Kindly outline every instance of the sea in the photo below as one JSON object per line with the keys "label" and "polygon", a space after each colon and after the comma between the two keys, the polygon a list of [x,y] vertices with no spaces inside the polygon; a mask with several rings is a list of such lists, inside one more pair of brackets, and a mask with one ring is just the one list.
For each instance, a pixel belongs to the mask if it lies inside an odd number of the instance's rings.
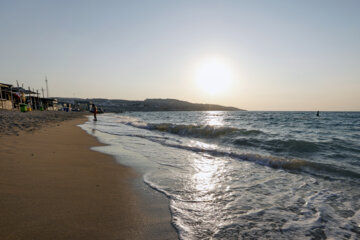
{"label": "sea", "polygon": [[205,111],[201,112],[133,112],[117,114],[113,113],[98,115],[98,121],[94,122],[91,118],[81,127],[109,146],[93,148],[114,156],[119,163],[133,168],[141,174],[145,183],[150,187],[168,197],[172,223],[179,235],[179,239],[360,239],[360,112],[320,112],[320,116],[316,116],[316,112]]}

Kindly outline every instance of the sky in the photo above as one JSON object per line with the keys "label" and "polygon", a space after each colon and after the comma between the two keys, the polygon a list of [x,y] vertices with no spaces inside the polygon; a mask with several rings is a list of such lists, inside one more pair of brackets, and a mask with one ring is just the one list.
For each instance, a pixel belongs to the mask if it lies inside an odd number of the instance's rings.
{"label": "sky", "polygon": [[170,0],[128,1],[88,0],[36,1],[0,0],[0,82],[16,85],[17,80],[26,87],[37,89],[45,88],[45,75],[48,80],[50,97],[106,98],[115,99],[140,100],[148,98],[172,98],[199,103],[212,103],[252,110],[360,111],[360,1],[305,0],[301,1],[283,0],[216,1],[186,0],[176,1]]}

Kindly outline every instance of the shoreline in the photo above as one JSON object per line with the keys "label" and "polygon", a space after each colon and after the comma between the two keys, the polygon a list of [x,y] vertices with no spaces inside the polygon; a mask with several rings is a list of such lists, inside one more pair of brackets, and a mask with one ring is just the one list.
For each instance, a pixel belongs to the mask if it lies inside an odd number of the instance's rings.
{"label": "shoreline", "polygon": [[0,178],[0,206],[2,210],[0,214],[0,239],[155,239],[178,239],[177,233],[170,223],[167,224],[163,221],[171,219],[168,205],[164,208],[165,197],[157,192],[142,192],[147,186],[141,181],[141,177],[131,168],[118,164],[113,157],[90,149],[90,147],[103,145],[94,137],[88,134],[78,126],[87,120],[83,114],[81,118],[59,122],[45,126],[30,132],[21,131],[15,134],[4,134],[0,136],[0,151],[1,155],[0,166],[1,171]]}

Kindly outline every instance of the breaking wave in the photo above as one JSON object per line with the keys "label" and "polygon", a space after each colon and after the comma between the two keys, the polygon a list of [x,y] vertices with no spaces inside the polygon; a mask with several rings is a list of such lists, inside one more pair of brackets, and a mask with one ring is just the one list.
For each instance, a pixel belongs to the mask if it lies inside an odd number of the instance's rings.
{"label": "breaking wave", "polygon": [[146,123],[133,118],[127,118],[121,121],[121,123],[134,127],[143,129],[152,130],[174,134],[187,137],[204,138],[215,138],[224,136],[228,135],[241,136],[254,136],[262,134],[266,134],[259,130],[254,130],[240,129],[232,127],[226,127],[207,125],[197,125],[187,124],[189,125],[166,123]]}
{"label": "breaking wave", "polygon": [[281,152],[285,151],[289,152],[308,153],[316,152],[319,150],[319,146],[315,143],[307,141],[290,139],[288,140],[272,139],[274,140],[266,140],[252,139],[254,138],[248,139],[241,138],[233,141],[233,144],[240,146],[261,147],[267,150],[270,150],[276,152]]}
{"label": "breaking wave", "polygon": [[166,146],[180,148],[198,153],[208,154],[212,156],[219,157],[230,157],[239,160],[252,162],[261,165],[271,167],[271,168],[288,170],[301,171],[316,175],[325,177],[330,178],[334,176],[351,177],[360,179],[360,174],[352,171],[339,168],[339,167],[328,164],[321,163],[309,161],[302,159],[267,156],[258,154],[244,153],[229,152],[216,149],[205,149],[197,147],[190,146],[186,146],[174,144],[161,143]]}
{"label": "breaking wave", "polygon": [[302,159],[279,157],[248,153],[239,153],[228,150],[205,148],[197,146],[191,146],[182,144],[178,141],[177,143],[165,141],[170,138],[166,138],[155,136],[150,136],[135,134],[122,134],[110,132],[102,130],[97,130],[107,134],[122,136],[141,138],[154,142],[158,143],[164,146],[181,149],[197,153],[204,154],[215,157],[229,157],[233,159],[244,161],[252,162],[260,165],[270,167],[276,169],[281,169],[295,171],[301,171],[320,176],[328,178],[335,176],[347,177],[351,177],[360,179],[360,174],[352,171],[339,168],[339,167],[327,164],[309,161]]}
{"label": "breaking wave", "polygon": [[252,130],[240,129],[229,127],[222,127],[206,125],[179,125],[168,123],[162,123],[160,124],[148,124],[147,129],[151,130],[155,130],[163,132],[185,136],[200,138],[215,138],[231,134],[247,136],[252,135],[257,135],[263,132],[256,130]]}

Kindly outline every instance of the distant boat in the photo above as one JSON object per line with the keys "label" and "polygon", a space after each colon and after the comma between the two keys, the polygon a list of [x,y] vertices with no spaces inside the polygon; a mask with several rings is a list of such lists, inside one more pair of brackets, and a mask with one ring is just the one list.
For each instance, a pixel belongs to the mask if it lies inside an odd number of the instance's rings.
{"label": "distant boat", "polygon": [[318,110],[316,116],[319,117],[320,115],[319,111]]}

